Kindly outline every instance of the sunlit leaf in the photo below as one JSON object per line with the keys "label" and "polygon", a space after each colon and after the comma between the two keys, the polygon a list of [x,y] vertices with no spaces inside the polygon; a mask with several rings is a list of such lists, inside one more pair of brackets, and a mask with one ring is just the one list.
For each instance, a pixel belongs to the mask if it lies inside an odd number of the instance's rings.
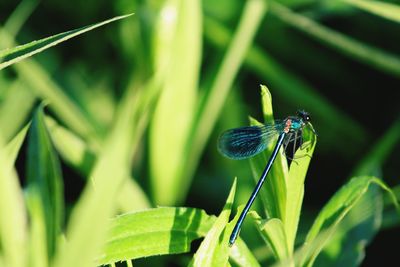
{"label": "sunlit leaf", "polygon": [[191,243],[194,239],[204,236],[211,227],[216,218],[208,215],[203,211],[198,209],[188,208],[169,208],[165,207],[125,214],[117,217],[112,221],[110,231],[103,251],[96,261],[99,264],[109,264],[113,262],[121,261],[156,255],[183,253],[189,251]]}
{"label": "sunlit leaf", "polygon": [[205,237],[197,251],[194,256],[189,266],[211,267],[214,266],[224,266],[228,263],[229,253],[229,237],[233,228],[233,224],[235,223],[238,218],[236,215],[236,220],[231,221],[230,227],[227,227],[236,189],[236,178],[231,189],[225,205],[222,211]]}
{"label": "sunlit leaf", "polygon": [[183,199],[187,182],[182,178],[182,169],[185,164],[186,156],[183,150],[187,140],[194,113],[201,59],[202,18],[200,1],[168,0],[160,11],[155,38],[155,60],[156,72],[162,73],[164,80],[162,86],[160,98],[155,109],[150,131],[150,164],[152,190],[156,204],[171,205]]}
{"label": "sunlit leaf", "polygon": [[23,193],[19,183],[19,179],[13,167],[14,162],[9,159],[10,155],[3,149],[4,145],[1,134],[0,135],[0,240],[2,247],[2,263],[6,266],[10,266],[21,267],[26,266],[27,232],[27,220],[25,212],[25,207]]}
{"label": "sunlit leaf", "polygon": [[0,51],[0,70],[23,59],[31,56],[42,51],[58,44],[81,34],[87,32],[96,28],[112,22],[118,20],[131,16],[133,14],[127,14],[129,15],[120,16],[98,23],[77,29],[69,31],[52,36],[12,48]]}
{"label": "sunlit leaf", "polygon": [[385,2],[381,1],[365,0],[341,0],[360,9],[382,17],[399,23],[400,21],[400,6],[393,3]]}
{"label": "sunlit leaf", "polygon": [[287,259],[290,255],[288,243],[283,222],[279,218],[274,218],[264,221],[262,221],[260,217],[256,214],[252,213],[254,219],[257,225],[262,236],[271,248],[277,260],[282,260]]}
{"label": "sunlit leaf", "polygon": [[[266,213],[269,218],[284,218],[286,211],[286,185],[288,178],[288,168],[286,159],[282,154],[284,149],[281,149],[276,158],[267,177],[264,185],[260,192],[261,199],[264,205]],[[276,141],[271,141],[265,151],[250,159],[253,176],[256,182],[260,179],[262,173],[274,148]],[[263,114],[267,124],[273,123],[272,106],[272,98],[266,86],[261,86],[261,100],[263,108]],[[251,125],[260,124],[256,120],[251,120]]]}
{"label": "sunlit leaf", "polygon": [[243,267],[250,266],[256,267],[260,266],[260,265],[253,254],[241,238],[238,238],[232,247],[230,251],[230,258],[233,262],[239,266]]}
{"label": "sunlit leaf", "polygon": [[198,104],[197,116],[192,126],[190,136],[186,144],[185,155],[188,155],[184,171],[185,182],[188,182],[198,164],[203,150],[220,113],[226,98],[242,63],[265,13],[267,8],[265,1],[261,0],[246,1],[240,18],[239,23],[230,43],[227,41],[228,50],[226,52],[212,84],[203,95],[204,96]]}
{"label": "sunlit leaf", "polygon": [[28,192],[26,200],[29,213],[30,226],[29,237],[29,256],[28,258],[29,266],[36,267],[44,267],[48,266],[49,257],[48,256],[48,251],[47,236],[46,232],[50,232],[46,228],[46,217],[43,205],[42,197],[40,191],[35,188],[30,187]]}

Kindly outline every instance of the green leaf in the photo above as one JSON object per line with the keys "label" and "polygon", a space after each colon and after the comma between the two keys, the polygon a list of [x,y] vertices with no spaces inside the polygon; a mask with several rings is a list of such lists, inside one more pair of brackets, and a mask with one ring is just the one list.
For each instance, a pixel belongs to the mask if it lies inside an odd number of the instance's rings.
{"label": "green leaf", "polygon": [[0,45],[1,49],[11,46],[10,42],[7,42],[7,38],[3,38],[3,32],[6,31],[14,38],[18,33],[22,27],[22,26],[28,19],[38,5],[38,1],[34,0],[25,0],[19,2],[18,6],[13,11],[4,24],[2,29],[0,29]]}
{"label": "green leaf", "polygon": [[253,40],[267,9],[266,1],[260,0],[251,0],[245,2],[239,23],[231,41],[227,40],[226,45],[228,48],[221,63],[214,80],[212,84],[204,94],[202,99],[198,103],[198,108],[196,112],[198,115],[193,122],[189,138],[186,143],[185,155],[187,155],[183,172],[183,183],[189,184],[192,176],[197,166],[207,141],[216,122],[237,74],[249,48]]}
{"label": "green leaf", "polygon": [[[99,149],[84,142],[81,138],[65,128],[59,125],[55,120],[48,116],[47,115],[46,121],[52,138],[56,148],[64,160],[85,177],[89,175],[99,153]],[[150,202],[140,185],[131,177],[127,177],[117,197],[118,205],[123,212],[148,208],[150,207]],[[137,148],[144,130],[147,120],[147,115],[149,107],[146,105],[140,109],[135,107],[135,111],[131,111],[127,110],[127,107],[136,106],[132,95],[126,94],[123,99],[124,104],[120,104],[119,114],[128,114],[133,112],[139,118],[138,122],[133,123],[136,127],[134,133],[130,136],[126,136],[125,139],[130,139],[132,144],[128,146],[132,151],[128,152],[132,155]],[[151,100],[148,104],[152,104]],[[145,99],[137,97],[139,99]]]}
{"label": "green leaf", "polygon": [[1,263],[5,266],[21,267],[26,266],[27,232],[27,220],[25,212],[25,208],[22,190],[19,183],[19,179],[13,167],[13,161],[9,158],[10,156],[4,148],[2,137],[0,134],[0,240],[2,252],[1,255]]}
{"label": "green leaf", "polygon": [[393,3],[379,1],[363,0],[341,0],[364,11],[380,16],[389,20],[396,21],[394,22],[400,23],[400,6]]}
{"label": "green leaf", "polygon": [[[229,237],[233,228],[233,223],[236,223],[238,216],[236,216],[236,220],[234,220],[230,223],[230,227],[227,227],[236,189],[236,178],[231,188],[231,189],[225,205],[222,211],[205,237],[197,251],[194,256],[189,266],[199,266],[203,267],[212,266],[226,266],[228,262],[229,254]],[[241,213],[238,211],[238,215]]]}
{"label": "green leaf", "polygon": [[[288,168],[286,158],[283,154],[283,149],[281,149],[277,156],[262,188],[260,192],[261,198],[263,202],[266,213],[269,218],[277,218],[284,219],[286,206],[286,183],[288,179]],[[271,141],[265,151],[250,159],[251,167],[255,181],[258,181],[274,148],[276,142]],[[273,123],[272,106],[272,98],[266,86],[261,86],[261,99],[265,121],[265,123]],[[253,119],[251,121],[251,125],[261,124]]]}
{"label": "green leaf", "polygon": [[317,139],[310,129],[306,128],[303,132],[303,138],[304,142],[296,152],[293,160],[290,166],[286,189],[286,212],[283,223],[284,225],[290,256],[293,252],[302,205],[304,194],[304,184],[307,172],[316,144]]}
{"label": "green leaf", "polygon": [[91,169],[95,161],[95,148],[91,148],[84,140],[66,128],[59,125],[53,118],[49,116],[45,116],[45,121],[52,139],[55,147],[62,158],[67,163],[75,169],[85,176],[89,175]]}
{"label": "green leaf", "polygon": [[[303,145],[304,149],[299,148],[294,156],[294,160],[291,165],[288,172],[286,157],[283,156],[283,149],[279,154],[267,178],[266,183],[261,191],[261,198],[265,206],[268,218],[279,218],[279,223],[273,219],[266,222],[264,231],[266,235],[266,240],[272,248],[277,259],[282,260],[291,256],[293,252],[294,246],[304,193],[304,182],[307,171],[316,143],[316,138],[307,127],[303,134],[305,135]],[[273,148],[274,142],[270,142],[272,143],[268,149],[260,155],[252,158],[250,161],[255,179],[259,179],[271,152]],[[264,116],[267,120],[266,123],[273,123],[271,96],[266,86],[262,86],[262,99]],[[252,124],[259,124],[253,120]]]}
{"label": "green leaf", "polygon": [[238,238],[235,242],[230,251],[230,259],[237,265],[242,267],[253,266],[251,267],[256,267],[260,266],[260,265],[253,254],[241,238]]}
{"label": "green leaf", "polygon": [[93,260],[100,250],[100,245],[105,241],[109,219],[116,212],[118,196],[120,189],[128,179],[131,171],[131,166],[133,153],[132,148],[134,148],[139,139],[136,133],[138,119],[137,121],[136,105],[132,105],[131,91],[128,91],[129,97],[125,98],[122,104],[112,129],[100,152],[97,156],[96,162],[91,172],[90,177],[81,198],[72,212],[68,228],[67,235],[68,241],[62,250],[60,250],[55,261],[55,266],[61,266],[65,267],[74,266],[91,266]]}
{"label": "green leaf", "polygon": [[28,191],[32,189],[37,190],[40,195],[41,203],[44,211],[45,219],[48,257],[52,258],[55,254],[58,238],[61,232],[63,221],[64,198],[63,195],[63,182],[61,174],[61,167],[54,149],[44,121],[43,106],[41,105],[35,111],[29,132],[28,154],[27,163],[27,174]]}
{"label": "green leaf", "polygon": [[5,153],[7,156],[8,161],[9,159],[9,165],[11,166],[15,165],[15,161],[17,157],[27,133],[29,126],[29,124],[28,124],[6,145],[5,150],[6,151]]}
{"label": "green leaf", "polygon": [[[151,182],[154,199],[157,204],[166,205],[171,205],[183,200],[188,183],[183,181],[182,170],[186,157],[184,150],[194,115],[194,109],[197,96],[198,77],[200,73],[202,36],[201,5],[200,1],[168,0],[162,8],[159,15],[159,24],[156,33],[155,53],[157,61],[155,71],[162,73],[164,80],[162,86],[160,98],[155,109],[150,132],[150,160]],[[182,102],[183,95],[185,96]]]}
{"label": "green leaf", "polygon": [[47,235],[48,229],[46,229],[46,217],[43,205],[41,193],[36,187],[31,187],[28,192],[26,196],[26,200],[29,214],[30,225],[29,246],[29,266],[36,267],[44,267],[48,266],[48,259],[49,261],[48,252]]}
{"label": "green leaf", "polygon": [[396,198],[392,191],[380,180],[377,178],[369,176],[360,176],[352,179],[338,191],[324,207],[315,220],[313,225],[309,231],[305,241],[305,245],[301,254],[300,260],[300,264],[306,266],[312,266],[316,258],[335,232],[339,223],[343,220],[344,216],[358,203],[361,198],[367,191],[371,183],[378,185],[389,193],[392,197],[393,202],[397,208],[398,204]]}
{"label": "green leaf", "polygon": [[361,198],[351,211],[345,216],[343,220],[338,226],[331,240],[322,251],[321,256],[316,258],[315,266],[322,266],[331,267],[338,266],[355,267],[360,265],[365,256],[365,250],[367,245],[369,244],[381,227],[383,206],[382,194],[380,191],[378,186],[373,184],[365,194]]}
{"label": "green leaf", "polygon": [[34,106],[35,102],[37,98],[31,91],[27,84],[19,80],[10,85],[8,92],[6,94],[0,107],[0,129],[3,137],[6,142],[15,136],[15,135],[22,127],[27,121]]}
{"label": "green leaf", "polygon": [[209,216],[202,210],[191,208],[175,208],[164,207],[126,214],[116,217],[112,222],[107,241],[103,250],[96,262],[100,265],[121,261],[156,255],[184,253],[189,251],[191,242],[196,239],[205,235],[212,225],[215,220],[214,216]]}
{"label": "green leaf", "polygon": [[12,48],[0,51],[0,66],[0,70],[25,58],[29,57],[42,51],[58,44],[81,34],[92,30],[96,28],[112,22],[118,20],[131,16],[133,14],[127,14],[129,15],[120,16],[98,23],[77,29],[69,31],[52,36]]}
{"label": "green leaf", "polygon": [[252,216],[263,238],[270,247],[273,252],[277,260],[283,260],[289,258],[290,252],[288,244],[288,240],[285,231],[284,224],[280,219],[276,218],[269,219],[263,222],[256,212],[251,212]]}

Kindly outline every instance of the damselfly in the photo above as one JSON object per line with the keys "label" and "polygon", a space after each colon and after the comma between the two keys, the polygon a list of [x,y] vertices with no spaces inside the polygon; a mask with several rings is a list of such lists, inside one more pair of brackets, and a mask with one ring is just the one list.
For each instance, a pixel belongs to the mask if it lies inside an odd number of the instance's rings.
{"label": "damselfly", "polygon": [[231,234],[229,241],[230,247],[234,243],[239,233],[244,220],[261,187],[264,182],[269,171],[282,145],[286,148],[289,143],[293,142],[296,148],[296,142],[302,143],[302,135],[304,127],[309,126],[315,135],[315,131],[310,122],[310,115],[306,112],[301,110],[297,112],[297,116],[290,116],[281,121],[277,121],[273,124],[254,126],[250,126],[232,129],[225,132],[220,136],[218,144],[218,150],[225,156],[232,159],[244,159],[249,158],[261,152],[267,148],[268,144],[277,138],[276,144],[272,153],[260,178],[237,222]]}

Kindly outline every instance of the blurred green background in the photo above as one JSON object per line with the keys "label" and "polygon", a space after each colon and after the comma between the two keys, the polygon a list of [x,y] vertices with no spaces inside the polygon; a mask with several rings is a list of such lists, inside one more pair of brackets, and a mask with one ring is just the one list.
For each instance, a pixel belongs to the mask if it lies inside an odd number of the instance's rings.
{"label": "blurred green background", "polygon": [[[399,106],[400,68],[400,20],[396,8],[386,16],[358,7],[351,1],[317,1],[309,0],[253,1],[253,7],[245,6],[246,1],[142,1],[126,0],[104,1],[0,1],[0,22],[9,32],[15,31],[17,43],[21,44],[122,14],[135,13],[133,17],[102,27],[33,57],[43,74],[77,106],[95,134],[85,135],[84,130],[72,129],[59,110],[52,108],[52,99],[32,81],[41,77],[34,73],[34,78],[24,78],[22,71],[15,67],[2,70],[0,77],[0,111],[9,108],[4,105],[9,97],[19,97],[22,106],[14,107],[17,119],[28,122],[33,107],[39,98],[51,99],[47,112],[86,141],[95,136],[100,140],[106,136],[126,95],[132,95],[132,105],[143,106],[138,113],[138,145],[134,150],[132,174],[143,190],[151,206],[166,205],[199,207],[211,214],[219,214],[235,175],[239,178],[236,205],[245,202],[254,185],[248,161],[233,161],[223,158],[216,150],[218,135],[225,129],[248,125],[248,115],[262,121],[259,84],[266,84],[271,91],[275,118],[282,118],[295,113],[298,108],[310,111],[314,127],[318,133],[318,143],[307,175],[303,214],[300,231],[308,228],[316,213],[353,173],[376,174],[392,187],[399,186],[399,165],[400,110]],[[400,235],[398,222],[385,224],[384,216],[382,230],[367,248],[363,266],[372,266],[382,258],[386,261],[397,260],[397,248],[385,246],[390,242],[395,243]],[[71,207],[77,199],[85,183],[83,178],[87,172],[64,159],[62,163],[67,204]],[[243,238],[249,241],[255,254],[262,258],[261,240],[250,224],[245,226],[247,233]],[[386,140],[386,145],[377,153],[376,166],[367,170],[356,169],[369,153]],[[24,150],[16,161],[20,177],[24,177],[25,155]],[[391,4],[399,9],[400,1],[384,1]],[[0,45],[4,48],[10,44],[0,37]],[[5,135],[10,137],[19,129],[12,129]],[[174,16],[179,16],[178,24],[172,25]],[[171,258],[167,260],[173,267],[177,260]],[[7,121],[5,117],[0,114],[0,120]]]}

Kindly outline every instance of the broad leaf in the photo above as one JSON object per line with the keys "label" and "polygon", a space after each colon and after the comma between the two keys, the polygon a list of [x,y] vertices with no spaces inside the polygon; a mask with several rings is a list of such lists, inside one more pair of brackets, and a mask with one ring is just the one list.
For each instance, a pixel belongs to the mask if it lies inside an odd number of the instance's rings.
{"label": "broad leaf", "polygon": [[110,264],[114,262],[140,258],[155,255],[172,254],[188,252],[192,241],[205,235],[215,221],[215,217],[207,215],[204,211],[198,209],[188,208],[171,208],[163,207],[161,208],[151,209],[122,215],[113,219],[106,243],[102,253],[96,260],[97,264]]}
{"label": "broad leaf", "polygon": [[150,131],[150,160],[151,182],[153,194],[156,204],[167,205],[172,205],[182,200],[190,183],[182,178],[182,170],[185,165],[186,157],[184,150],[194,114],[195,103],[197,96],[198,77],[200,72],[201,56],[202,19],[200,1],[170,0],[165,2],[159,14],[159,20],[156,29],[154,52],[156,56],[155,69],[164,79],[162,86],[160,98],[155,109]]}

